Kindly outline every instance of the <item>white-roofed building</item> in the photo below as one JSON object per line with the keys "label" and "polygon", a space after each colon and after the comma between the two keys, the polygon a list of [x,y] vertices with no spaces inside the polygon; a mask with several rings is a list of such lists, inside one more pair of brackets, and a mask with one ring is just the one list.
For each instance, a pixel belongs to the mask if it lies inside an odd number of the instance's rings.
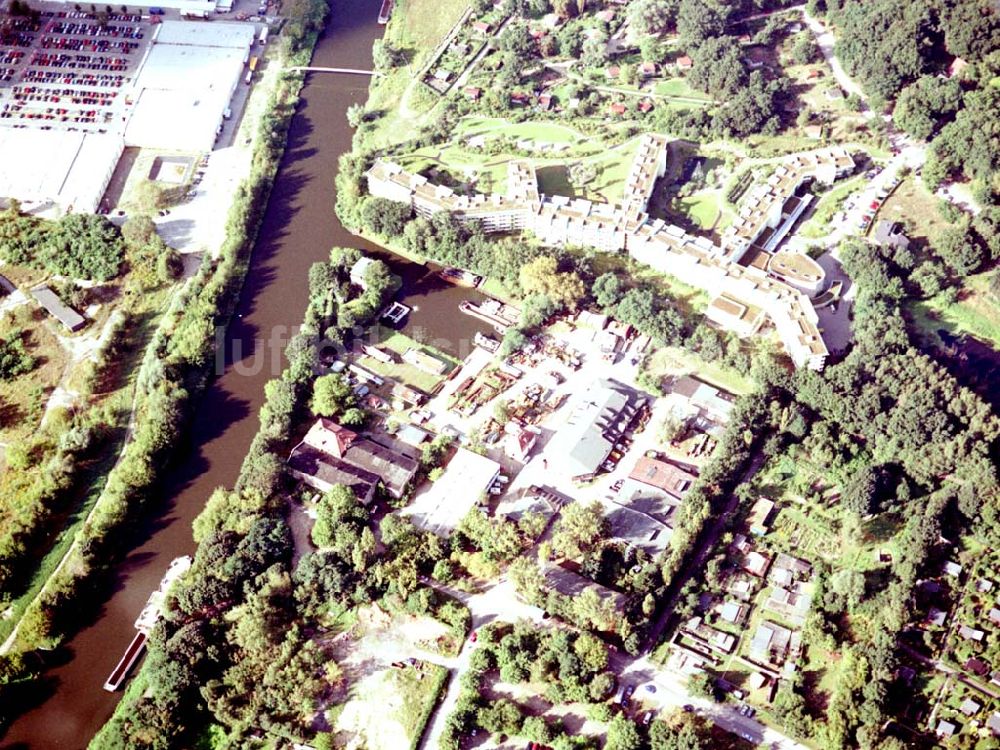
{"label": "white-roofed building", "polygon": [[249,48],[254,38],[254,27],[246,24],[165,22],[161,26],[134,85],[135,106],[125,130],[125,143],[129,146],[200,152],[212,150],[224,114],[241,79]]}
{"label": "white-roofed building", "polygon": [[67,131],[46,131],[18,128],[0,128],[0,196],[16,198],[22,202],[53,203],[66,212],[95,213],[123,149],[121,136]]}
{"label": "white-roofed building", "polygon": [[408,516],[417,527],[445,537],[455,529],[461,520],[487,492],[499,475],[501,467],[496,461],[463,448],[459,448],[445,467],[442,475],[428,487],[421,488],[416,494],[412,503],[401,511],[401,515]]}
{"label": "white-roofed building", "polygon": [[[165,21],[159,24],[155,40],[157,44],[184,45],[203,47],[220,47],[245,51],[253,44],[256,33],[255,27],[249,24],[224,22],[217,21],[209,24],[172,21]],[[214,9],[215,2],[212,0],[210,4]]]}

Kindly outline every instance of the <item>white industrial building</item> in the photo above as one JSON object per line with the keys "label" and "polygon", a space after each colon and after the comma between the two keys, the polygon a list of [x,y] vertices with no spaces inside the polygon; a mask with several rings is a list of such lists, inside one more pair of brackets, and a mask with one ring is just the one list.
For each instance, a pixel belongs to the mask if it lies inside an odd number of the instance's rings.
{"label": "white industrial building", "polygon": [[53,203],[69,211],[88,213],[95,212],[106,189],[123,150],[122,138],[117,135],[52,130],[46,131],[21,128],[0,128],[0,196],[14,197],[26,204],[44,205]]}
{"label": "white industrial building", "polygon": [[[136,0],[127,4],[128,8],[149,8],[154,7],[175,9],[182,12],[197,13],[199,14],[204,12],[211,13],[215,11],[217,6],[216,0]],[[77,4],[77,0],[62,0],[63,4],[73,6]]]}
{"label": "white industrial building", "polygon": [[442,476],[425,488],[417,492],[411,504],[401,511],[401,515],[408,516],[417,527],[444,537],[448,536],[481,498],[486,496],[489,488],[500,475],[501,465],[489,458],[460,447],[444,469]]}
{"label": "white industrial building", "polygon": [[[54,205],[64,212],[92,213],[98,209],[125,146],[198,153],[212,150],[226,111],[241,80],[256,34],[255,25],[242,23],[165,21],[156,25],[138,67],[133,84],[120,90],[123,105],[103,132],[35,127],[0,127],[0,198],[17,198],[30,209]],[[154,3],[171,7],[183,7],[179,4]]]}
{"label": "white industrial building", "polygon": [[135,106],[125,130],[124,139],[127,146],[199,152],[211,150],[224,114],[243,75],[243,67],[255,37],[253,25],[218,22],[208,24],[166,21],[158,26],[154,41],[135,83]]}

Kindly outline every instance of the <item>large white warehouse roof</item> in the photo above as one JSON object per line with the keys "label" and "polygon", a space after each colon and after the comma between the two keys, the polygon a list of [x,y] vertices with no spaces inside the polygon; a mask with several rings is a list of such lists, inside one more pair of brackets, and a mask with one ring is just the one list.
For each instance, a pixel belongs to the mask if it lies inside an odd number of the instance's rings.
{"label": "large white warehouse roof", "polygon": [[206,47],[215,47],[245,50],[254,43],[255,27],[250,24],[213,21],[209,23],[174,21],[165,21],[158,25],[158,32],[155,38],[156,44],[183,45]]}
{"label": "large white warehouse roof", "polygon": [[45,131],[28,129],[0,128],[0,196],[13,196],[25,202],[51,202],[78,212],[92,212],[96,210],[123,148],[120,135],[83,133],[76,131]]}

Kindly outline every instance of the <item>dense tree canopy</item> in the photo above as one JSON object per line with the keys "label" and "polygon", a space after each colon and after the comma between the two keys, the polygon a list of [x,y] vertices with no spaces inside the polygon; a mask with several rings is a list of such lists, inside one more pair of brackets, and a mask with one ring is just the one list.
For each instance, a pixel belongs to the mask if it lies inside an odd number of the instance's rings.
{"label": "dense tree canopy", "polygon": [[690,85],[709,94],[718,100],[723,101],[736,94],[747,82],[747,72],[742,59],[742,52],[739,44],[735,38],[723,35],[705,39],[691,54],[693,66],[688,78]]}
{"label": "dense tree canopy", "polygon": [[951,79],[942,79],[936,76],[924,76],[902,90],[895,107],[893,117],[895,124],[908,133],[918,138],[927,139],[956,113],[962,105],[962,92],[958,81]]}
{"label": "dense tree canopy", "polygon": [[924,177],[932,184],[942,177],[952,174],[963,174],[979,182],[986,197],[1000,193],[997,175],[1000,171],[1000,131],[997,127],[996,113],[1000,110],[1000,89],[995,86],[986,86],[985,88],[967,93],[964,100],[965,105],[956,115],[954,121],[947,124],[933,141]]}
{"label": "dense tree canopy", "polygon": [[83,214],[70,214],[56,221],[50,221],[19,215],[16,205],[0,214],[0,258],[12,264],[36,268],[77,279],[105,281],[118,275],[124,256],[124,247],[119,229],[104,216]]}
{"label": "dense tree canopy", "polygon": [[838,27],[836,52],[848,72],[859,79],[867,94],[878,102],[885,102],[894,98],[904,85],[916,79],[930,69],[930,56],[933,50],[935,30],[930,10],[925,2],[899,3],[889,0],[875,0],[871,2],[847,0],[840,12],[833,15]]}

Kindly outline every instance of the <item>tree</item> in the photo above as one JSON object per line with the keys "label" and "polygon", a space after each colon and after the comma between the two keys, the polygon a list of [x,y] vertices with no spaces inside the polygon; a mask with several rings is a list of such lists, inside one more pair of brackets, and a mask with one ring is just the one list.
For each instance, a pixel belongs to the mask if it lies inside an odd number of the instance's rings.
{"label": "tree", "polygon": [[737,94],[747,82],[747,74],[738,42],[733,37],[722,36],[707,39],[691,52],[692,69],[688,77],[690,85],[709,94],[720,101],[724,101]]}
{"label": "tree", "polygon": [[[675,0],[636,0],[628,5],[627,14],[632,28],[642,36],[641,44],[644,39],[657,36],[671,29],[676,22],[679,3]],[[649,56],[644,59],[654,59]]]}
{"label": "tree", "polygon": [[655,721],[650,728],[649,736],[650,742],[650,750],[701,750],[710,746],[705,743],[699,735],[697,730],[691,721],[684,721],[678,729],[663,721]]}
{"label": "tree", "polygon": [[134,199],[136,208],[141,215],[148,216],[156,214],[168,205],[167,196],[166,192],[162,186],[155,182],[147,179],[142,181],[136,188],[134,194]]}
{"label": "tree", "polygon": [[364,105],[357,103],[349,105],[346,111],[346,116],[349,126],[356,129],[365,121],[366,114]]}
{"label": "tree", "polygon": [[985,259],[985,253],[978,240],[971,231],[968,220],[958,225],[946,228],[935,237],[932,243],[934,249],[946,264],[959,276],[966,276],[976,271],[981,266]]}
{"label": "tree", "polygon": [[990,274],[988,285],[989,292],[995,300],[1000,301],[1000,270],[997,270]]}
{"label": "tree", "polygon": [[634,721],[622,714],[617,714],[609,724],[604,746],[604,750],[641,750],[644,744],[642,738]]}
{"label": "tree", "polygon": [[858,78],[866,92],[879,106],[895,97],[902,87],[928,71],[933,48],[933,26],[929,4],[920,2],[900,5],[889,0],[878,0],[874,2],[846,2],[835,18],[838,28],[836,54],[850,74]]}
{"label": "tree", "polygon": [[143,214],[135,214],[128,217],[122,226],[121,230],[122,236],[126,243],[131,247],[142,247],[151,243],[156,236],[156,226],[150,216]]}
{"label": "tree", "polygon": [[792,50],[792,57],[795,62],[800,65],[806,65],[817,61],[820,55],[819,50],[812,32],[807,28],[795,35]]}
{"label": "tree", "polygon": [[841,498],[841,502],[845,508],[863,517],[877,511],[877,496],[879,488],[879,474],[872,466],[863,466],[855,473],[845,485]]}
{"label": "tree", "polygon": [[580,55],[580,62],[586,68],[602,68],[607,60],[607,34],[602,31],[601,32],[588,36],[582,43]]}
{"label": "tree", "polygon": [[0,380],[12,380],[33,370],[36,364],[35,358],[30,355],[24,345],[24,332],[20,330],[15,330],[0,338]]}
{"label": "tree", "polygon": [[911,279],[919,288],[922,294],[926,297],[932,297],[940,292],[945,278],[945,274],[939,263],[927,260],[923,262],[915,268],[911,275]]}
{"label": "tree", "polygon": [[586,295],[586,288],[581,278],[574,272],[558,272],[558,262],[554,256],[539,256],[522,267],[520,274],[520,284],[525,294],[541,294],[560,307],[575,311]]}
{"label": "tree", "polygon": [[936,76],[924,76],[902,90],[893,112],[893,121],[903,130],[917,138],[928,139],[937,130],[947,123],[962,106],[962,90],[956,79],[942,79]]}
{"label": "tree", "polygon": [[347,410],[356,406],[356,398],[350,385],[342,375],[335,373],[317,378],[314,385],[311,408],[314,413],[320,416],[335,418]]}
{"label": "tree", "polygon": [[966,2],[949,2],[942,5],[943,10],[941,24],[944,34],[945,45],[950,53],[970,61],[979,61],[997,49],[997,40],[1000,35],[1000,18],[995,7],[991,8],[985,3],[971,0]]}
{"label": "tree", "polygon": [[707,40],[723,38],[725,27],[725,21],[716,8],[703,0],[682,0],[679,6],[677,17],[677,30],[682,46],[690,52]]}
{"label": "tree", "polygon": [[595,279],[592,288],[592,292],[597,303],[601,308],[607,309],[612,307],[620,301],[625,292],[624,284],[619,276],[612,272],[606,272]]}
{"label": "tree", "polygon": [[716,699],[716,692],[713,678],[707,672],[701,671],[691,675],[687,681],[687,688],[693,695],[701,697]]}
{"label": "tree", "polygon": [[568,20],[577,16],[579,12],[579,9],[577,0],[554,0],[553,6],[557,15],[564,20]]}
{"label": "tree", "polygon": [[391,43],[385,40],[379,39],[373,45],[373,61],[376,69],[382,71],[387,71],[399,67],[407,62],[407,55],[403,50],[396,47]]}
{"label": "tree", "polygon": [[724,107],[720,108],[713,120],[713,124],[718,131],[729,137],[743,137],[760,132],[776,134],[780,127],[780,120],[774,112],[778,109],[777,101],[785,94],[788,79],[766,80],[760,71],[753,71],[746,86],[740,88]]}
{"label": "tree", "polygon": [[829,583],[830,588],[833,593],[843,598],[850,611],[855,611],[860,603],[865,599],[865,578],[862,572],[851,570],[840,570],[831,577]]}
{"label": "tree", "polygon": [[104,216],[84,214],[68,214],[48,228],[40,255],[44,260],[44,267],[51,272],[85,280],[106,281],[116,276],[119,272],[124,254],[124,249],[119,229]]}
{"label": "tree", "polygon": [[601,504],[594,501],[590,503],[574,502],[564,508],[558,520],[552,538],[553,549],[560,555],[569,559],[578,560],[606,536],[607,524]]}
{"label": "tree", "polygon": [[608,652],[607,645],[593,634],[583,633],[578,636],[573,645],[573,651],[580,659],[584,667],[592,673],[602,672],[608,667]]}
{"label": "tree", "polygon": [[406,226],[413,216],[412,210],[409,205],[376,197],[370,197],[364,201],[361,211],[362,221],[367,228],[377,234],[392,238],[402,236]]}
{"label": "tree", "polygon": [[933,141],[923,173],[923,180],[930,185],[934,185],[933,173],[937,173],[937,180],[955,173],[961,173],[978,182],[990,194],[995,194],[997,190],[992,181],[997,171],[996,165],[1000,163],[1000,134],[994,128],[996,111],[1000,110],[1000,87],[987,86],[981,89],[966,93],[963,100],[964,106],[957,112],[953,121],[945,125]]}
{"label": "tree", "polygon": [[572,615],[579,626],[607,632],[613,632],[616,626],[622,622],[622,618],[616,609],[615,604],[610,596],[605,596],[596,585],[590,585],[571,600],[571,607]]}

